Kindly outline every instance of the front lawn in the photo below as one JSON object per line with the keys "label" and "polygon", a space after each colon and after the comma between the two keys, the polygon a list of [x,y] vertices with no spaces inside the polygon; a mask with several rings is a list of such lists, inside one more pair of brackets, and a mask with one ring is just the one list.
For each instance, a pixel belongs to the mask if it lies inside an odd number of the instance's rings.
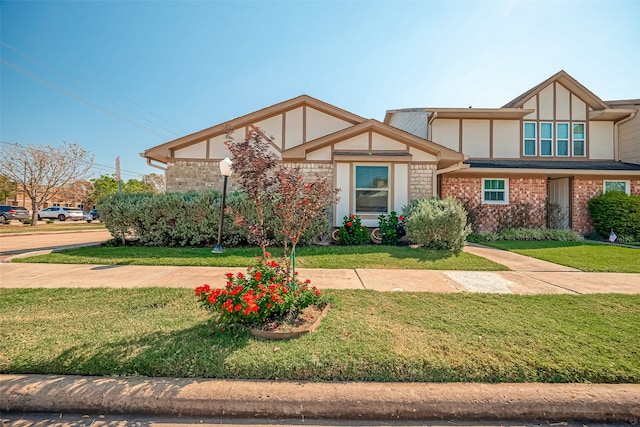
{"label": "front lawn", "polygon": [[552,382],[640,383],[640,295],[542,295],[448,294],[329,290],[324,293],[335,304],[316,332],[297,339],[275,342],[255,338],[240,327],[221,327],[212,321],[211,315],[199,306],[193,290],[157,288],[135,289],[0,289],[0,373],[79,375],[138,375],[156,377],[183,377],[339,381],[496,382]]}
{"label": "front lawn", "polygon": [[[352,246],[333,246],[322,246],[301,247],[296,250],[296,266],[303,268],[372,268],[491,271],[507,270],[506,267],[483,258],[463,252],[458,257],[448,251],[428,250],[423,248],[397,247],[372,245]],[[26,258],[16,259],[12,262],[27,262],[69,264],[136,265],[210,266],[231,267],[246,267],[254,263],[260,252],[260,248],[227,248],[223,254],[212,254],[211,248],[167,248],[129,246],[125,247],[90,247],[67,250]],[[274,257],[281,257],[281,250],[274,247],[271,251]]]}
{"label": "front lawn", "polygon": [[589,242],[534,241],[482,241],[480,244],[514,252],[520,254],[589,272],[605,272],[640,273],[640,249]]}

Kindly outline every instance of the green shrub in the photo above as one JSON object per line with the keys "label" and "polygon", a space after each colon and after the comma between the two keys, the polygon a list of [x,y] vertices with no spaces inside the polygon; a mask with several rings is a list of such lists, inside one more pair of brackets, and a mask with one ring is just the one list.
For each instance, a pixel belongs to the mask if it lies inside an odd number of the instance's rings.
{"label": "green shrub", "polygon": [[48,224],[53,224],[54,222],[55,221],[51,219],[47,219],[46,222]]}
{"label": "green shrub", "polygon": [[379,231],[382,244],[387,245],[395,246],[398,242],[406,233],[404,223],[404,217],[400,216],[398,217],[396,212],[392,211],[389,216],[383,215],[378,216],[379,224]]}
{"label": "green shrub", "polygon": [[611,191],[593,198],[588,201],[588,209],[592,220],[593,220],[596,231],[603,236],[608,236],[612,229],[619,236],[623,236],[630,239],[640,239],[640,195],[634,195],[630,196],[623,192]]}
{"label": "green shrub", "polygon": [[343,217],[343,224],[339,230],[339,242],[343,245],[360,245],[369,240],[369,235],[368,230],[365,226],[361,224],[360,216],[351,214],[351,215]]}
{"label": "green shrub", "polygon": [[583,240],[582,236],[577,232],[570,230],[542,229],[533,229],[520,228],[516,229],[507,229],[497,233],[492,233],[488,232],[482,233],[474,233],[467,238],[467,241],[478,243],[482,241],[517,240],[532,241],[536,240],[540,241],[544,240],[561,241],[579,241]]}
{"label": "green shrub", "polygon": [[32,220],[30,219],[25,219],[21,221],[22,223],[22,224],[26,225],[30,225],[32,222]]}
{"label": "green shrub", "polygon": [[[111,194],[100,200],[97,207],[101,215],[101,220],[112,235],[122,243],[135,237],[140,245],[151,246],[180,247],[189,246],[210,246],[217,242],[221,204],[221,195],[213,190],[205,192],[154,194],[143,193]],[[230,215],[226,214],[222,233],[223,245],[228,247],[255,243],[247,228],[236,224]],[[234,213],[250,218],[255,218],[255,207],[245,193],[233,192],[228,194],[225,203]],[[319,236],[327,233],[329,228],[329,215],[317,218],[309,229],[300,243],[315,241]],[[274,206],[267,207],[268,230],[277,229],[276,224],[277,218],[273,213]],[[271,231],[271,237],[278,243],[282,242]]]}
{"label": "green shrub", "polygon": [[472,231],[467,222],[466,211],[459,201],[451,197],[444,200],[435,198],[425,199],[414,199],[404,210],[407,233],[408,238],[415,243],[422,244],[430,248],[450,250],[456,254],[461,252],[467,235]]}

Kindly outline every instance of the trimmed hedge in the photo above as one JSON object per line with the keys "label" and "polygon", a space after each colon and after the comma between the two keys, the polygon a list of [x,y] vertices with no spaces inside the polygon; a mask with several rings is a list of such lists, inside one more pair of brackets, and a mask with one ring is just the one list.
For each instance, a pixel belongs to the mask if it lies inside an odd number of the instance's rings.
{"label": "trimmed hedge", "polygon": [[518,228],[514,229],[507,229],[497,233],[486,232],[482,233],[472,233],[467,237],[467,241],[474,243],[479,243],[483,241],[499,241],[503,240],[510,241],[516,240],[533,241],[540,241],[544,240],[557,241],[579,241],[583,240],[582,236],[577,232],[570,230],[544,229],[537,229]]}
{"label": "trimmed hedge", "polygon": [[622,240],[640,240],[640,195],[632,195],[630,196],[623,192],[611,191],[600,195],[589,200],[588,205],[588,209],[596,230],[601,236],[608,236],[612,229]]}
{"label": "trimmed hedge", "polygon": [[[221,195],[214,191],[192,193],[170,193],[157,195],[146,193],[112,194],[105,197],[98,202],[97,207],[103,222],[114,238],[121,241],[133,238],[137,239],[139,244],[147,246],[179,247],[192,246],[211,246],[217,242],[221,204]],[[226,215],[222,234],[224,246],[228,247],[255,243],[245,227],[235,224],[232,216]],[[226,205],[236,213],[255,220],[255,206],[244,193],[232,192],[226,197]],[[318,217],[310,226],[300,244],[307,244],[328,235],[330,226],[328,214]],[[275,207],[269,206],[266,215],[271,230],[278,230],[278,218],[272,213]],[[276,232],[272,232],[271,236],[277,244],[281,244],[282,238]]]}

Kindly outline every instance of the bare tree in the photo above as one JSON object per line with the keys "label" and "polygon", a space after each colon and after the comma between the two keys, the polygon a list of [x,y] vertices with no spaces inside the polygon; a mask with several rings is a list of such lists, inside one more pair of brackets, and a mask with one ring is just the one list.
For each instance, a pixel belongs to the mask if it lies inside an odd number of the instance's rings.
{"label": "bare tree", "polygon": [[86,178],[93,162],[93,155],[76,144],[64,143],[58,146],[44,145],[40,146],[32,145],[23,146],[18,144],[3,145],[3,153],[0,157],[0,170],[18,184],[19,186],[31,200],[32,216],[32,226],[36,227],[38,211],[45,202],[56,195],[63,187],[72,182]]}

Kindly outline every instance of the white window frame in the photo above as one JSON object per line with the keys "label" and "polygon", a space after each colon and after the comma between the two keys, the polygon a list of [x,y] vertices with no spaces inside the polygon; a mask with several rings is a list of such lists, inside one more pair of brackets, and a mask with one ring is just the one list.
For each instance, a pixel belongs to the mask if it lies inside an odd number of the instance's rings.
{"label": "white window frame", "polygon": [[[387,163],[358,163],[353,165],[353,211],[359,215],[374,215],[389,214],[391,205],[392,171],[391,165]],[[371,188],[361,188],[357,187],[357,167],[387,167],[387,187],[385,188],[380,187],[379,191],[385,190],[387,194],[386,212],[376,211],[357,211],[358,204],[357,201],[358,191],[371,191]]]}
{"label": "white window frame", "polygon": [[[586,127],[586,123],[582,122],[573,122],[571,126],[571,141],[572,139],[571,148],[571,152],[573,157],[586,157],[587,153],[586,140],[586,135],[587,131]],[[583,138],[575,139],[575,133],[574,128],[578,125],[582,125],[584,130],[583,134]],[[582,142],[583,146],[583,150],[584,154],[576,154],[575,146],[576,142]]]}
{"label": "white window frame", "polygon": [[[547,157],[552,157],[554,154],[554,122],[540,122],[539,137],[540,145],[539,150],[540,156]],[[549,125],[551,134],[550,133],[550,137],[543,137],[543,133],[542,131],[543,125]],[[549,154],[543,154],[543,142],[548,142],[550,145],[550,149]]]}
{"label": "white window frame", "polygon": [[[532,157],[537,155],[537,145],[538,127],[536,122],[524,122],[523,129],[523,145],[522,150],[523,156]],[[531,124],[535,134],[531,139],[526,137],[527,124]],[[527,142],[533,141],[534,153],[532,154],[527,154],[526,150]]]}
{"label": "white window frame", "polygon": [[625,192],[627,195],[631,195],[630,180],[603,180],[603,193],[607,193],[607,184],[610,183],[624,183],[625,185]]}
{"label": "white window frame", "polygon": [[[509,178],[482,178],[481,187],[482,185],[481,192],[482,200],[482,204],[509,204]],[[504,194],[504,200],[485,200],[485,191],[502,191]],[[501,190],[497,189],[493,189],[485,190],[485,181],[504,181],[504,189]]]}
{"label": "white window frame", "polygon": [[[571,140],[570,125],[568,122],[556,122],[556,149],[555,153],[556,157],[569,157],[571,152],[570,141]],[[560,138],[559,136],[560,132],[558,130],[561,125],[566,126],[567,138]],[[560,154],[559,151],[561,141],[566,144],[566,154]]]}

